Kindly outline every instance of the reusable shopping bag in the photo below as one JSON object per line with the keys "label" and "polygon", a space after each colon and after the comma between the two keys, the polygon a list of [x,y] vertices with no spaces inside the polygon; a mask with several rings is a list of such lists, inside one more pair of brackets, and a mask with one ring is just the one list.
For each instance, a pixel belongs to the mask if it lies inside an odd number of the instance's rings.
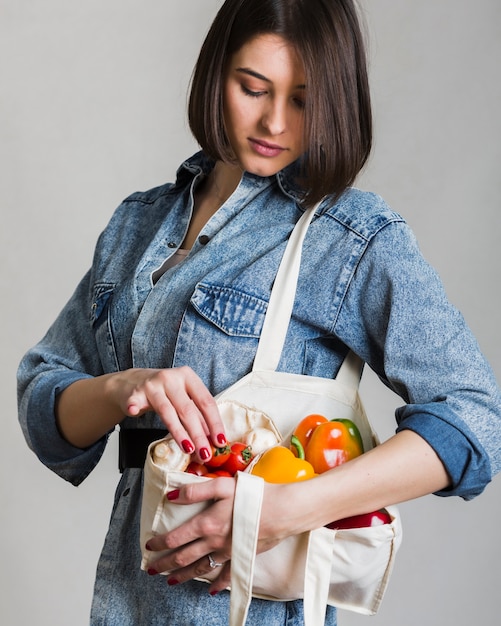
{"label": "reusable shopping bag", "polygon": [[[336,530],[324,527],[287,538],[272,549],[257,555],[256,550],[264,480],[247,472],[238,472],[234,506],[232,536],[230,626],[244,626],[251,596],[278,601],[303,599],[305,626],[324,624],[326,604],[368,615],[376,613],[384,595],[402,536],[399,512],[396,506],[387,507],[392,523],[373,527]],[[254,428],[269,428],[283,445],[289,446],[291,433],[302,418],[309,414],[320,413],[329,419],[348,418],[359,427],[366,452],[379,443],[366,415],[358,391],[363,362],[353,353],[349,351],[335,380],[276,371],[285,339],[294,302],[303,240],[318,205],[305,212],[292,232],[275,280],[252,371],[216,397],[229,440],[237,440],[242,432]],[[153,462],[154,441],[150,446],[145,462],[144,489],[141,523],[142,568],[147,569],[151,554],[143,547],[151,536],[169,531],[204,509],[208,504],[179,505],[167,500],[164,493],[188,483],[207,479],[183,472],[167,471]],[[209,581],[219,574],[215,570],[201,580]]]}

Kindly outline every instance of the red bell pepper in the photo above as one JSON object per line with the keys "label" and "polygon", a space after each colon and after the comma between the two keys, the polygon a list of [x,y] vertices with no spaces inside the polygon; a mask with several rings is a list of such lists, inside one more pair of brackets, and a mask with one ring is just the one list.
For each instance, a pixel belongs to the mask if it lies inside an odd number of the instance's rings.
{"label": "red bell pepper", "polygon": [[393,520],[385,508],[380,510],[365,514],[361,514],[345,518],[326,524],[327,528],[334,529],[349,529],[367,527],[372,527],[391,523]]}

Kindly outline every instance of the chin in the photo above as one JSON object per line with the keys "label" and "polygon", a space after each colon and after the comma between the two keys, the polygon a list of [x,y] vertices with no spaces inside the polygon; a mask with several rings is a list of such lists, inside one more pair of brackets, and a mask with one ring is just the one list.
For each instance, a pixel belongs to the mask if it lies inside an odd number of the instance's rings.
{"label": "chin", "polygon": [[265,162],[258,162],[254,159],[247,160],[244,160],[241,165],[243,170],[257,176],[264,177],[273,176],[293,162],[291,160],[285,160],[275,161],[271,159]]}

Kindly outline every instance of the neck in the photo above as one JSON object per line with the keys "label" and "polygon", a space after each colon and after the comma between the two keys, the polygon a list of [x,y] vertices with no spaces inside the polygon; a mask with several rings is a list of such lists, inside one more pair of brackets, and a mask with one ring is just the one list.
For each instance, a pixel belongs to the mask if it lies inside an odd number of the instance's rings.
{"label": "neck", "polygon": [[206,197],[211,197],[220,206],[229,198],[236,188],[241,180],[242,172],[240,167],[219,161],[215,165],[205,184],[205,189]]}

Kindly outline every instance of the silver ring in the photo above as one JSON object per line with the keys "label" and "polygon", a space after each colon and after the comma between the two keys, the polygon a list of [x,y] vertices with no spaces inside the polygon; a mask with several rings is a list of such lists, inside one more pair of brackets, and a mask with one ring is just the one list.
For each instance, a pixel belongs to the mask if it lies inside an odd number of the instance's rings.
{"label": "silver ring", "polygon": [[210,554],[208,554],[209,564],[212,569],[215,569],[222,566],[223,564],[224,563],[220,563],[214,560],[213,556]]}

